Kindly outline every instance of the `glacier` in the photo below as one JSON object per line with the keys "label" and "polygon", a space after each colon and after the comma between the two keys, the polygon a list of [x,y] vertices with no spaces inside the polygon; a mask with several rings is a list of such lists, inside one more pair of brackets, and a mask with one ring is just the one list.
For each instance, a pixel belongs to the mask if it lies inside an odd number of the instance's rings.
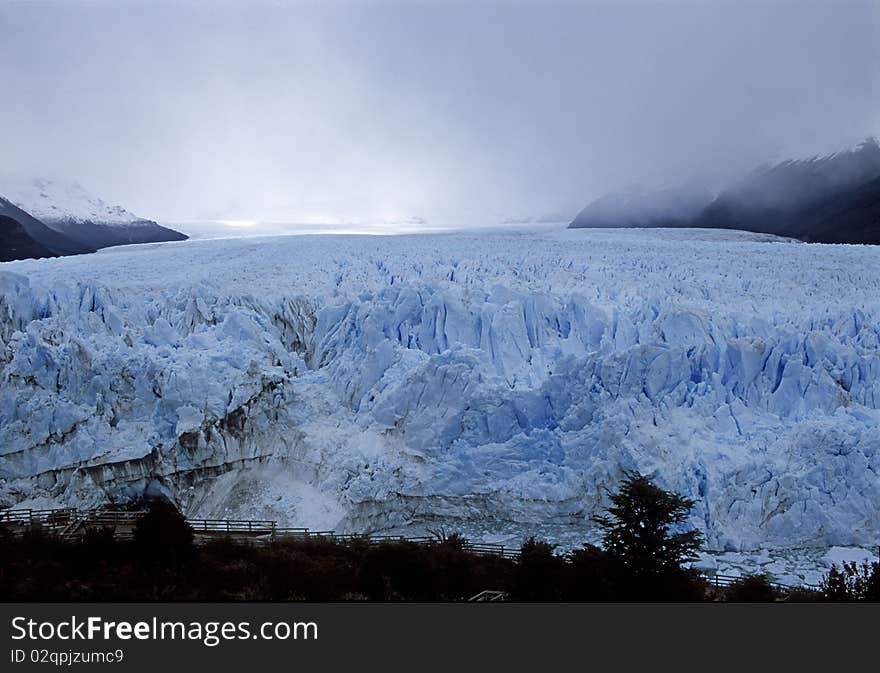
{"label": "glacier", "polygon": [[581,230],[560,231],[491,231],[391,236],[295,236],[191,241],[110,248],[88,256],[0,263],[0,506],[94,506],[149,495],[167,496],[192,516],[274,518],[288,525],[353,532],[455,529],[486,539],[535,533],[567,545],[596,538],[589,517],[603,508],[624,470],[637,470],[696,500],[691,523],[705,532],[707,549],[729,554],[758,550],[875,546],[880,538],[880,301],[877,289],[880,247],[817,245],[730,230]]}

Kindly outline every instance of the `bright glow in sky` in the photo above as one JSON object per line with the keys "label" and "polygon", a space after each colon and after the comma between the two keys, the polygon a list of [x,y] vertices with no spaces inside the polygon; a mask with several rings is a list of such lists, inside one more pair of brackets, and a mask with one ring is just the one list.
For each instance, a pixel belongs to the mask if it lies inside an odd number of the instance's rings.
{"label": "bright glow in sky", "polygon": [[220,223],[221,224],[228,227],[239,228],[247,228],[255,226],[258,223],[254,220],[221,220]]}
{"label": "bright glow in sky", "polygon": [[840,0],[823,2],[594,1],[570,2],[237,2],[72,0],[65,2],[0,2],[0,83],[0,150],[6,171],[76,179],[98,195],[144,216],[168,222],[191,220],[330,222],[425,219],[429,224],[484,224],[509,219],[565,219],[601,193],[639,183],[649,186],[699,175],[712,180],[767,160],[834,150],[878,131],[878,3]]}

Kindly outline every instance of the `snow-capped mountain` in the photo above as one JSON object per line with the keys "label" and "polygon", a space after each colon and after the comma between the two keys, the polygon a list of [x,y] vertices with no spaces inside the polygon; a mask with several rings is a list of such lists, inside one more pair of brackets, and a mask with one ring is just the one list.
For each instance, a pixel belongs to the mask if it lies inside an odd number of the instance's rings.
{"label": "snow-capped mountain", "polygon": [[660,484],[696,499],[691,522],[706,533],[709,548],[721,550],[875,544],[880,531],[880,301],[876,289],[878,247],[805,245],[741,231],[615,230],[376,237],[320,236],[198,241],[183,246],[116,248],[85,257],[16,262],[0,265],[0,505],[88,505],[162,493],[196,516],[274,518],[289,524],[353,531],[416,530],[440,526],[481,538],[532,532],[553,540],[583,542],[594,533],[590,521],[626,469],[653,474]]}
{"label": "snow-capped mountain", "polygon": [[13,181],[7,180],[0,182],[0,189],[4,189],[11,200],[45,223],[66,220],[81,222],[100,222],[107,225],[124,226],[143,220],[119,206],[109,205],[99,198],[92,195],[76,182],[66,182],[42,179]]}
{"label": "snow-capped mountain", "polygon": [[5,261],[34,257],[56,256],[94,252],[95,249],[81,242],[68,237],[47,226],[6,199],[0,197],[0,216],[6,219],[3,229],[4,234],[0,239],[0,260]]}
{"label": "snow-capped mountain", "polygon": [[0,193],[13,203],[53,229],[88,246],[97,248],[134,243],[186,240],[186,236],[160,225],[153,221],[136,216],[120,206],[108,204],[90,193],[79,184],[47,179],[23,180],[6,178],[0,179]]}

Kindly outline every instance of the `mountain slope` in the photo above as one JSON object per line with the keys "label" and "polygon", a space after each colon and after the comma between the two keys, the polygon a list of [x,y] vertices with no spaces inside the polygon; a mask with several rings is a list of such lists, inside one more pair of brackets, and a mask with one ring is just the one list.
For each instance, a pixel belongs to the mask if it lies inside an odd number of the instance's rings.
{"label": "mountain slope", "polygon": [[844,193],[825,197],[800,213],[800,222],[795,222],[793,230],[797,232],[795,237],[812,242],[839,243],[861,243],[880,244],[880,176],[856,189]]}
{"label": "mountain slope", "polygon": [[4,215],[0,215],[0,262],[23,259],[51,257],[55,256],[50,250],[33,239],[18,221]]}
{"label": "mountain slope", "polygon": [[880,213],[877,208],[880,195],[880,144],[872,138],[855,149],[820,158],[785,162],[769,168],[758,170],[723,192],[698,216],[687,224],[699,227],[741,229],[793,237],[812,242],[880,244]]}
{"label": "mountain slope", "polygon": [[132,244],[187,240],[188,236],[174,230],[162,226],[153,221],[147,220],[139,220],[123,226],[110,225],[98,222],[70,219],[52,220],[51,227],[67,236],[99,249],[112,246]]}
{"label": "mountain slope", "polygon": [[570,224],[571,228],[616,226],[623,227],[687,227],[742,230],[779,235],[811,242],[880,244],[880,143],[875,139],[868,139],[853,149],[822,157],[782,162],[773,166],[759,168],[724,190],[702,208],[686,212],[662,190],[627,199],[618,198],[614,203],[614,218],[603,217],[609,197],[594,201]]}
{"label": "mountain slope", "polygon": [[666,227],[681,226],[698,215],[703,208],[711,202],[712,194],[706,187],[693,184],[685,184],[654,191],[640,191],[610,194],[595,200],[578,213],[569,226],[571,228],[621,228],[644,227]]}
{"label": "mountain slope", "polygon": [[[63,255],[78,254],[94,252],[94,248],[85,243],[73,239],[47,226],[5,198],[0,197],[0,215],[11,219],[19,223],[28,237],[45,248],[53,255]],[[2,248],[8,252],[7,244],[4,238]]]}
{"label": "mountain slope", "polygon": [[6,178],[0,185],[10,200],[53,229],[90,247],[99,248],[126,244],[186,240],[188,236],[162,226],[151,220],[138,217],[120,206],[113,206],[94,196],[77,183],[67,183],[43,179],[28,181],[14,180]]}

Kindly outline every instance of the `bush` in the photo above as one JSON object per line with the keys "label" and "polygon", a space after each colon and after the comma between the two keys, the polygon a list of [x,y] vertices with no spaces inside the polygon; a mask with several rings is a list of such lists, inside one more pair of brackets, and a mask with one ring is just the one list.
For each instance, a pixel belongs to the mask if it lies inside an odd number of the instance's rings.
{"label": "bush", "polygon": [[768,577],[763,574],[753,574],[741,577],[724,591],[724,600],[731,602],[771,602],[775,601],[779,598],[779,594],[772,586]]}
{"label": "bush", "polygon": [[569,552],[565,572],[565,594],[567,599],[574,601],[612,601],[619,600],[625,586],[625,579],[619,564],[614,556],[593,545],[585,544],[583,548]]}
{"label": "bush", "polygon": [[530,538],[522,544],[513,582],[510,593],[512,599],[522,601],[559,601],[562,597],[561,586],[565,559],[554,554],[554,546],[546,542]]}
{"label": "bush", "polygon": [[[193,532],[180,514],[168,505],[156,504],[136,524],[133,541],[115,539],[111,530],[88,530],[80,540],[64,540],[37,529],[20,536],[7,535],[0,559],[0,601],[258,600],[273,601],[297,600],[326,601],[359,599],[441,601],[465,600],[485,590],[498,590],[519,601],[583,601],[706,600],[707,584],[697,572],[665,561],[649,572],[638,572],[624,559],[643,558],[618,545],[613,551],[590,545],[561,556],[550,543],[531,538],[523,543],[517,560],[474,553],[461,535],[445,533],[428,542],[387,541],[377,544],[367,538],[287,538],[269,542],[218,538],[195,546]],[[823,594],[787,593],[786,600],[815,600],[817,596],[839,600],[877,600],[877,566],[850,566],[832,568]],[[724,593],[725,600],[772,600],[765,578],[747,578]],[[614,507],[630,507],[625,499]]]}
{"label": "bush", "polygon": [[134,544],[142,558],[160,562],[164,565],[181,566],[192,560],[195,556],[194,537],[192,529],[182,514],[172,505],[162,502],[154,502],[145,514],[138,519],[134,531]]}

